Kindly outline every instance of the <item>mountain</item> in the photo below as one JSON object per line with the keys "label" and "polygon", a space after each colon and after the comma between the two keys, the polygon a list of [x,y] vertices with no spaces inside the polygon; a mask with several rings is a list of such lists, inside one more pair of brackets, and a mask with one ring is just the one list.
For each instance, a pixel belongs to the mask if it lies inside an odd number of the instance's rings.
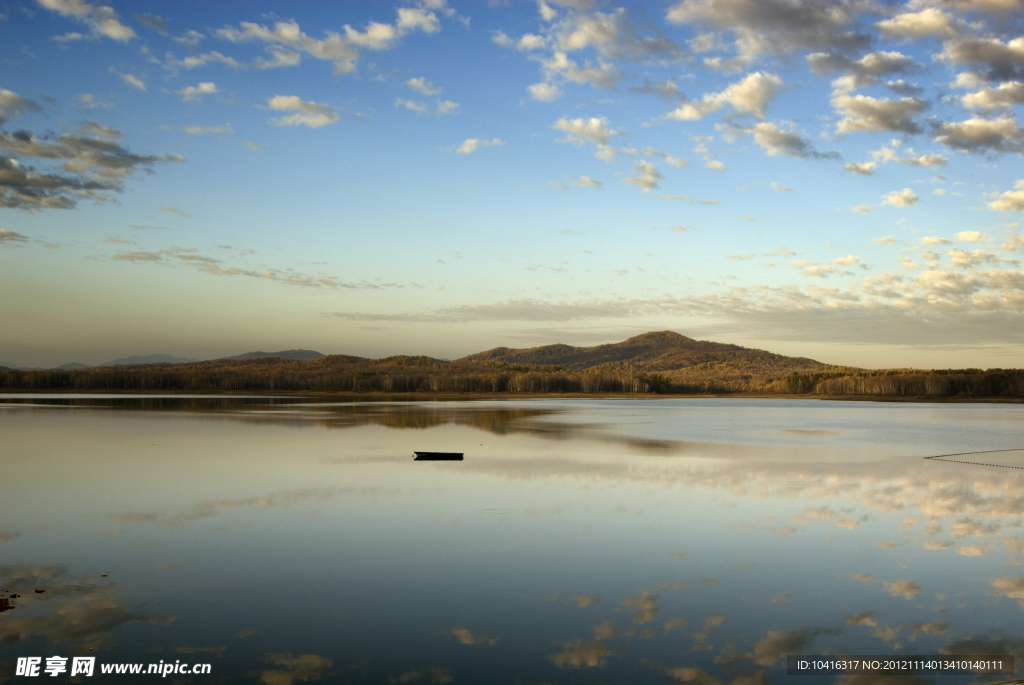
{"label": "mountain", "polygon": [[71,362],[59,366],[53,367],[53,370],[76,370],[81,369],[92,368],[88,365],[76,362]]}
{"label": "mountain", "polygon": [[510,364],[547,365],[575,369],[601,368],[607,370],[619,368],[651,372],[667,372],[708,365],[781,369],[803,372],[822,369],[827,366],[812,359],[790,357],[735,345],[696,340],[671,331],[662,331],[642,334],[621,342],[588,347],[577,347],[561,344],[522,349],[501,347],[462,358],[459,362],[501,362]]}
{"label": "mountain", "polygon": [[145,356],[134,356],[115,359],[104,363],[98,366],[133,365],[139,365],[163,363],[177,364],[194,362],[199,361],[195,358],[180,358],[167,354],[153,354]]}
{"label": "mountain", "polygon": [[13,370],[18,370],[22,368],[15,364],[8,362],[4,361],[0,361],[0,369]]}
{"label": "mountain", "polygon": [[838,397],[937,398],[994,398],[1024,402],[1024,369],[952,369],[933,371],[914,369],[867,369],[829,365],[807,358],[786,356],[735,345],[696,340],[670,331],[645,333],[621,342],[588,347],[561,344],[522,349],[500,347],[451,361],[416,355],[400,355],[377,359],[295,350],[247,353],[232,358],[190,362],[164,354],[115,360],[109,366],[62,370],[36,370],[0,371],[0,390],[80,390],[93,389],[168,392],[275,392],[434,393],[473,393],[483,396],[499,393],[633,393],[807,395]]}
{"label": "mountain", "polygon": [[225,360],[245,360],[265,358],[277,358],[301,361],[305,361],[326,356],[316,351],[300,349],[293,349],[275,352],[267,352],[259,351],[249,352],[234,356],[222,358]]}

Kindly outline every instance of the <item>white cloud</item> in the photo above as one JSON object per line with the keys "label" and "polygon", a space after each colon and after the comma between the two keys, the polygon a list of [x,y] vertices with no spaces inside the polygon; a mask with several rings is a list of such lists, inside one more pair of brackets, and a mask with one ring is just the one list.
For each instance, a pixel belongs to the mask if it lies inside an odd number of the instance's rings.
{"label": "white cloud", "polygon": [[607,145],[610,138],[615,132],[611,130],[607,119],[603,117],[580,118],[570,119],[563,117],[554,123],[552,128],[565,132],[567,137],[562,141],[580,145],[587,141],[602,145]]}
{"label": "white cloud", "polygon": [[349,73],[355,71],[360,50],[387,50],[393,48],[404,35],[417,30],[429,33],[435,33],[440,30],[440,23],[435,13],[419,8],[398,8],[396,24],[370,22],[362,32],[347,25],[343,27],[344,35],[328,30],[323,39],[315,39],[304,33],[295,21],[278,21],[271,27],[252,22],[240,22],[240,28],[226,27],[216,31],[220,37],[233,42],[261,41],[278,46],[284,46],[317,59],[333,62],[336,73]]}
{"label": "white cloud", "polygon": [[293,114],[270,120],[275,126],[305,126],[316,128],[337,122],[340,117],[330,106],[310,101],[303,101],[297,96],[288,96],[276,95],[268,99],[268,107],[273,110],[284,111],[294,111]]}
{"label": "white cloud", "polygon": [[36,0],[40,5],[47,9],[82,22],[90,27],[94,36],[102,36],[123,42],[135,37],[135,32],[129,27],[121,23],[117,14],[111,7],[103,6],[98,7],[81,0]]}
{"label": "white cloud", "polygon": [[996,151],[1021,151],[1021,141],[1024,134],[1012,115],[1005,115],[999,119],[988,119],[976,117],[961,122],[941,123],[934,141],[965,152]]}
{"label": "white cloud", "polygon": [[437,17],[433,12],[429,12],[419,8],[398,8],[398,28],[402,33],[414,30],[418,30],[428,33],[435,33],[440,31],[440,23]]}
{"label": "white cloud", "polygon": [[422,77],[417,77],[415,78],[409,78],[405,83],[405,85],[416,90],[424,95],[435,95],[440,93],[442,89],[431,83]]}
{"label": "white cloud", "polygon": [[141,79],[131,74],[125,73],[121,73],[114,71],[113,73],[117,75],[123,82],[141,91],[145,91],[147,90],[145,82]]}
{"label": "white cloud", "polygon": [[640,187],[647,192],[658,187],[658,180],[662,178],[662,174],[657,169],[654,164],[643,160],[638,160],[634,166],[634,172],[632,176],[628,176],[623,179],[625,183]]}
{"label": "white cloud", "polygon": [[873,175],[877,166],[875,162],[859,163],[850,162],[844,166],[844,170],[861,175]]}
{"label": "white cloud", "polygon": [[445,115],[455,113],[459,107],[458,103],[446,100],[437,100],[433,113],[428,104],[422,102],[397,98],[394,103],[395,107],[403,108],[421,114],[427,114],[432,113],[438,115]]}
{"label": "white cloud", "polygon": [[586,187],[599,188],[603,186],[602,182],[587,176],[582,176],[573,184],[582,187]]}
{"label": "white cloud", "polygon": [[408,100],[401,98],[397,98],[394,104],[395,107],[404,108],[419,113],[427,113],[429,107],[424,103],[416,101]]}
{"label": "white cloud", "polygon": [[516,44],[516,49],[523,51],[529,51],[542,49],[546,46],[546,42],[543,37],[535,34],[524,34]]}
{"label": "white cloud", "polygon": [[848,163],[845,168],[850,171],[870,175],[879,163],[884,164],[895,162],[907,166],[922,166],[933,168],[943,166],[948,162],[948,158],[944,155],[936,153],[930,154],[918,154],[911,148],[906,148],[904,154],[901,155],[900,150],[902,143],[898,140],[893,140],[889,146],[884,146],[870,153],[874,161],[863,164]]}
{"label": "white cloud", "polygon": [[976,243],[989,239],[988,235],[984,233],[976,231],[962,231],[953,235],[955,239],[962,242]]}
{"label": "white cloud", "polygon": [[225,55],[217,51],[212,51],[198,55],[186,57],[181,60],[175,60],[172,56],[168,55],[167,64],[169,68],[181,67],[187,69],[192,69],[204,66],[211,63],[221,63],[236,69],[244,68],[244,65],[233,58]]}
{"label": "white cloud", "polygon": [[996,199],[988,204],[992,208],[1001,211],[1011,211],[1024,212],[1024,180],[1017,180],[1015,183],[1015,190],[1005,191]]}
{"label": "white cloud", "polygon": [[698,120],[709,114],[719,110],[727,104],[731,105],[737,112],[751,114],[760,119],[764,119],[768,103],[783,85],[783,81],[777,75],[755,71],[720,92],[705,94],[700,101],[682,103],[676,110],[665,115],[666,118],[682,121],[691,121]]}
{"label": "white cloud", "polygon": [[448,100],[439,100],[437,103],[436,110],[437,114],[442,115],[455,113],[459,107],[459,103]]}
{"label": "white cloud", "polygon": [[997,109],[1005,108],[1024,103],[1024,82],[1018,81],[1001,83],[997,88],[986,88],[963,96],[962,102],[965,107],[972,109],[989,111]]}
{"label": "white cloud", "polygon": [[176,92],[182,96],[182,101],[199,101],[203,95],[212,94],[219,92],[214,82],[202,82],[195,86],[184,87]]}
{"label": "white cloud", "polygon": [[482,147],[501,146],[506,145],[501,139],[495,138],[490,140],[486,139],[471,138],[466,140],[454,151],[458,154],[467,155]]}
{"label": "white cloud", "polygon": [[882,204],[890,205],[900,207],[906,207],[915,205],[919,199],[918,195],[909,188],[904,188],[903,190],[890,192],[884,198]]}
{"label": "white cloud", "polygon": [[502,31],[500,30],[496,30],[492,32],[491,37],[492,42],[502,47],[512,47],[515,43],[513,39]]}
{"label": "white cloud", "polygon": [[544,102],[551,102],[560,97],[562,93],[558,87],[545,82],[542,82],[530,85],[527,89],[532,99]]}
{"label": "white cloud", "polygon": [[920,239],[921,244],[928,246],[938,246],[950,244],[950,240],[936,236],[928,236]]}
{"label": "white cloud", "polygon": [[254,61],[255,67],[259,69],[268,69],[298,66],[301,62],[301,56],[298,52],[275,45],[267,46],[267,51],[272,55],[272,59],[258,58]]}
{"label": "white cloud", "polygon": [[954,19],[943,11],[933,7],[928,7],[918,12],[905,12],[883,21],[878,22],[874,25],[886,33],[895,36],[918,39],[929,37],[949,38],[957,35]]}

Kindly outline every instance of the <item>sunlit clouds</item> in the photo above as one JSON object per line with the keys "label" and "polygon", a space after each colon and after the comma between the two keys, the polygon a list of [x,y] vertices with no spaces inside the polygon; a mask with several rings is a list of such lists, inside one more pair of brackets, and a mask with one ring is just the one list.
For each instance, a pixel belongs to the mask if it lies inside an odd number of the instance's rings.
{"label": "sunlit clouds", "polygon": [[[647,330],[669,329],[754,347],[768,340],[780,351],[872,367],[913,363],[924,349],[948,366],[1021,366],[1016,336],[1024,329],[1021,214],[1024,210],[1024,42],[1007,19],[1014,2],[793,3],[782,0],[676,0],[656,9],[619,3],[553,2],[462,4],[439,0],[401,0],[315,12],[268,3],[198,14],[161,2],[137,13],[116,2],[33,0],[30,12],[4,12],[4,58],[14,65],[0,85],[0,205],[5,251],[32,267],[6,286],[46,293],[41,274],[54,274],[86,302],[106,301],[130,278],[129,291],[189,292],[224,329],[195,331],[199,348],[230,336],[225,313],[254,298],[267,306],[266,321],[303,312],[288,332],[311,339],[280,344],[367,355],[419,353],[448,357],[517,342],[613,341]],[[50,332],[17,343],[25,354],[44,355],[39,341],[61,338],[64,304],[46,297],[35,301]],[[132,245],[106,242],[136,226],[158,226],[167,206],[180,210],[159,232],[140,232]],[[217,252],[225,244],[254,249],[262,261]],[[152,307],[146,330],[168,326]],[[993,356],[975,360],[969,345],[986,348]],[[783,244],[796,254],[772,255]]]}

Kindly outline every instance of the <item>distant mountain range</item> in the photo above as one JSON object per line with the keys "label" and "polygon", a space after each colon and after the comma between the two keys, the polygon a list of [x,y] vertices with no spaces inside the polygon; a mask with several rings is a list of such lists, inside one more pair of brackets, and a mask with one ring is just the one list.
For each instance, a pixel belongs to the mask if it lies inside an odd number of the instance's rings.
{"label": "distant mountain range", "polygon": [[[201,360],[194,358],[183,358],[161,353],[142,356],[138,355],[114,359],[95,366],[74,362],[66,363],[52,368],[52,370],[76,370],[109,366],[126,365],[177,364],[194,363]],[[245,360],[265,358],[277,358],[304,361],[324,357],[322,353],[310,350],[294,349],[275,352],[267,352],[259,351],[249,352],[234,356],[221,358],[227,360]],[[11,363],[0,361],[0,370],[8,369],[13,370],[39,370],[44,367],[24,367]]]}
{"label": "distant mountain range", "polygon": [[234,356],[222,358],[226,360],[245,360],[265,358],[277,358],[301,361],[305,361],[326,356],[321,353],[312,350],[296,349],[275,352],[263,352],[261,351],[249,352]]}

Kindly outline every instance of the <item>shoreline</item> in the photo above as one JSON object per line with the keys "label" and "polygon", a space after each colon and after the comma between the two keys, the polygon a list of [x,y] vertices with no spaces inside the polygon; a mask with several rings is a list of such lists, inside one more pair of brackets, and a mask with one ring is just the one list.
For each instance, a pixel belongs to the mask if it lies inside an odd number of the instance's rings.
{"label": "shoreline", "polygon": [[387,392],[325,391],[268,391],[264,390],[203,392],[168,390],[84,389],[55,389],[42,391],[38,389],[2,389],[0,395],[33,395],[76,396],[95,395],[161,397],[227,397],[336,398],[351,401],[385,402],[390,401],[408,402],[415,401],[472,401],[493,400],[498,401],[556,399],[592,399],[596,400],[619,399],[646,400],[675,399],[770,399],[869,402],[883,402],[1024,404],[1024,398],[991,396],[987,397],[807,394],[728,393],[724,394],[704,393],[695,394],[651,393],[590,393],[430,392],[400,393]]}

